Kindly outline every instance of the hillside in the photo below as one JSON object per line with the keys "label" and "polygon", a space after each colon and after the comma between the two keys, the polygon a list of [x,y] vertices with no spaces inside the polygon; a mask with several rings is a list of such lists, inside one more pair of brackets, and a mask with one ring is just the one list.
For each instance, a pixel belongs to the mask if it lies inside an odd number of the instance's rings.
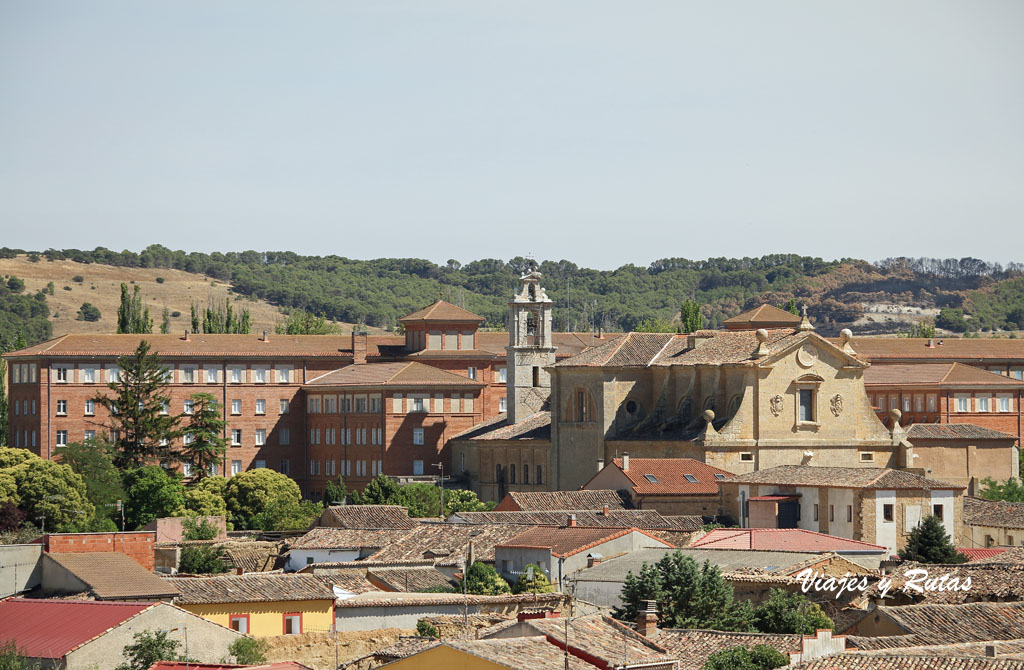
{"label": "hillside", "polygon": [[[28,284],[16,308],[25,311],[25,297],[46,298],[57,334],[73,330],[112,332],[121,281],[137,282],[157,324],[163,305],[182,314],[172,320],[172,331],[185,330],[190,300],[219,302],[232,295],[252,313],[253,330],[270,329],[282,318],[279,310],[305,310],[345,324],[362,323],[378,331],[398,328],[398,318],[436,300],[439,296],[481,315],[489,328],[504,328],[508,301],[521,274],[536,267],[543,275],[548,295],[554,302],[554,327],[560,330],[675,330],[683,300],[698,302],[705,327],[718,328],[725,319],[764,302],[792,308],[805,303],[819,332],[828,335],[847,327],[864,334],[898,334],[916,323],[935,324],[940,332],[1008,336],[1024,327],[1024,264],[999,265],[974,259],[893,258],[874,263],[855,259],[828,260],[781,253],[758,258],[660,259],[646,267],[629,265],[606,271],[580,267],[568,260],[535,262],[525,258],[477,260],[463,264],[453,259],[442,265],[418,258],[358,260],[335,256],[303,256],[291,252],[251,251],[206,254],[169,249],[155,244],[139,252],[71,249],[37,252],[0,248],[0,273],[23,277]],[[98,306],[104,318],[96,324],[73,320],[83,301]],[[52,280],[55,286],[54,296],[36,294]]]}
{"label": "hillside", "polygon": [[[280,309],[264,300],[232,294],[230,284],[198,274],[167,268],[131,268],[92,263],[84,264],[68,260],[40,260],[32,263],[24,254],[14,258],[0,258],[0,276],[14,275],[25,282],[25,295],[45,292],[50,281],[54,286],[53,295],[45,295],[54,337],[71,332],[102,333],[116,333],[121,282],[140,286],[144,304],[148,306],[154,323],[154,330],[158,332],[164,305],[171,311],[170,332],[182,333],[190,327],[190,305],[193,300],[204,306],[210,301],[217,305],[231,297],[236,307],[250,310],[252,332],[271,331],[286,318]],[[99,308],[101,319],[93,322],[75,319],[80,307],[87,302]],[[348,331],[353,324],[339,323],[340,327]],[[81,276],[82,282],[74,281]]]}

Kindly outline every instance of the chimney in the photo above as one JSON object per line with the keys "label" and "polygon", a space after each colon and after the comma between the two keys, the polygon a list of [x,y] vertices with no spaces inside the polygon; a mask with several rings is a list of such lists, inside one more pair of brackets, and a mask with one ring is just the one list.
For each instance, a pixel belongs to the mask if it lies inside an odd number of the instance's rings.
{"label": "chimney", "polygon": [[184,334],[184,341],[189,342],[190,340],[189,336],[190,334],[188,329],[185,329]]}
{"label": "chimney", "polygon": [[591,554],[587,556],[587,567],[591,568],[601,563],[603,558],[600,554]]}
{"label": "chimney", "polygon": [[605,504],[602,509],[602,515],[606,517],[609,516],[610,512],[609,505]]}
{"label": "chimney", "polygon": [[353,364],[359,365],[366,363],[367,349],[367,332],[352,330],[352,337]]}
{"label": "chimney", "polygon": [[929,338],[927,343],[927,347],[930,348],[934,348],[935,344],[934,343],[934,339],[930,338]]}
{"label": "chimney", "polygon": [[643,600],[644,610],[638,613],[636,624],[636,632],[646,637],[648,637],[657,633],[657,627],[658,619],[656,602],[652,600]]}
{"label": "chimney", "polygon": [[597,472],[599,472],[604,469],[605,464],[604,459],[597,459]]}
{"label": "chimney", "polygon": [[629,452],[624,452],[622,456],[622,470],[625,472],[629,470]]}
{"label": "chimney", "polygon": [[576,527],[577,525],[576,515],[573,513],[568,515],[567,527]]}
{"label": "chimney", "polygon": [[261,341],[266,342],[270,341],[269,340],[268,335],[268,331],[264,330],[262,336]]}

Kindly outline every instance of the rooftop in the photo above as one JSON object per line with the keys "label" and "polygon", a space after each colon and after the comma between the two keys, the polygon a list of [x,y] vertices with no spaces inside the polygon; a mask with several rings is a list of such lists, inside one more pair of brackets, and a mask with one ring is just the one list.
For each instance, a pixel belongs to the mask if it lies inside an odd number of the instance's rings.
{"label": "rooftop", "polygon": [[350,529],[412,529],[418,525],[417,521],[409,517],[407,507],[394,505],[334,505],[327,508],[322,516],[321,525]]}
{"label": "rooftop", "polygon": [[[572,527],[537,527],[525,531],[497,546],[505,548],[534,548],[549,549],[554,556],[563,557],[571,556],[632,532],[645,532],[637,528],[620,529]],[[649,535],[653,540],[664,541]]]}
{"label": "rooftop", "polygon": [[906,471],[884,468],[827,467],[793,465],[783,465],[733,477],[729,481],[733,483],[766,485],[809,486],[837,488],[874,489],[948,490],[963,490],[963,486],[930,479]]}
{"label": "rooftop", "polygon": [[1024,389],[1024,382],[977,367],[957,362],[942,362],[940,363],[920,363],[908,364],[890,363],[873,365],[864,371],[864,386],[919,386],[933,388],[954,387]]}
{"label": "rooftop", "polygon": [[607,514],[602,511],[575,511],[571,510],[543,511],[514,511],[460,512],[448,518],[450,523],[487,524],[508,524],[534,526],[538,525],[559,526],[565,525],[570,514],[576,514],[577,526],[586,527],[623,528],[635,527],[648,530],[660,529],[693,532],[701,529],[703,521],[701,516],[664,516],[654,510],[641,510],[610,508]]}
{"label": "rooftop", "polygon": [[421,592],[427,589],[453,587],[453,581],[443,573],[431,566],[422,567],[376,567],[367,569],[366,576],[370,582],[387,590],[397,592]]}
{"label": "rooftop", "polygon": [[699,548],[780,551],[830,552],[841,553],[856,552],[860,553],[867,552],[872,553],[887,552],[886,547],[802,529],[732,528],[718,528],[709,532],[691,543],[690,547]]}
{"label": "rooftop", "polygon": [[446,370],[414,361],[403,361],[399,362],[382,362],[350,365],[316,377],[308,381],[306,385],[327,387],[370,388],[416,388],[426,386],[484,387],[484,383]]}
{"label": "rooftop", "polygon": [[412,529],[386,529],[370,530],[324,527],[316,527],[293,541],[290,546],[290,550],[335,549],[347,549],[382,548],[393,542],[397,542],[410,533]]}
{"label": "rooftop", "polygon": [[149,603],[113,603],[90,601],[50,600],[31,600],[16,598],[0,599],[0,620],[5,623],[0,628],[0,642],[14,641],[24,655],[33,658],[49,658],[58,659],[85,643],[106,632],[154,605]]}
{"label": "rooftop", "polygon": [[484,318],[456,305],[440,299],[430,305],[398,319],[401,323],[424,322],[430,321],[443,322],[453,322],[482,323]]}
{"label": "rooftop", "polygon": [[790,670],[1024,670],[1024,660],[972,657],[968,658],[958,657],[926,657],[895,652],[881,656],[873,654],[848,652],[786,666]]}
{"label": "rooftop", "polygon": [[435,523],[422,523],[416,528],[403,535],[400,541],[388,543],[370,557],[371,561],[380,563],[433,558],[441,565],[453,565],[467,557],[471,542],[475,561],[494,562],[494,546],[507,540],[522,532],[522,527],[511,525],[486,525],[482,526],[461,524]]}
{"label": "rooftop", "polygon": [[1024,638],[1024,603],[975,602],[963,604],[922,604],[903,606],[879,606],[876,613],[892,619],[905,633],[894,640],[890,638],[848,637],[849,642],[859,649],[891,648],[894,642],[902,646],[941,645],[953,643],[1019,639]]}
{"label": "rooftop", "polygon": [[690,458],[629,458],[629,470],[623,470],[623,459],[616,457],[608,467],[617,467],[632,483],[634,493],[641,495],[717,495],[719,491],[718,481],[735,475],[734,474]]}
{"label": "rooftop", "polygon": [[607,490],[574,490],[568,491],[534,492],[508,492],[496,509],[512,511],[516,510],[527,511],[558,510],[558,511],[601,510],[605,505],[612,509],[624,509],[629,507],[628,498],[615,491]]}
{"label": "rooftop", "polygon": [[1017,440],[1017,436],[988,428],[966,423],[950,423],[946,424],[912,424],[907,430],[908,439],[934,440],[938,439],[957,440]]}
{"label": "rooftop", "polygon": [[[597,615],[570,618],[568,636],[569,646],[606,663],[611,667],[621,664],[625,657],[631,663],[639,663],[671,660],[667,650],[658,643],[643,636],[611,617]],[[529,619],[523,622],[523,629],[538,634],[543,634],[560,646],[566,643],[566,621],[560,617]],[[508,635],[500,631],[496,634]]]}
{"label": "rooftop", "polygon": [[550,440],[551,432],[551,418],[550,411],[541,410],[513,424],[507,423],[507,415],[503,413],[490,420],[478,424],[469,429],[455,435],[451,439],[490,440]]}
{"label": "rooftop", "polygon": [[150,600],[173,597],[179,595],[177,589],[143,567],[133,559],[124,554],[116,552],[93,552],[91,553],[46,553],[44,560],[52,561],[86,585],[93,596],[100,600]]}
{"label": "rooftop", "polygon": [[1024,529],[1024,503],[1020,502],[998,501],[993,501],[971,496],[964,496],[963,522],[967,525],[987,526],[1005,528]]}
{"label": "rooftop", "polygon": [[653,640],[681,661],[680,670],[702,670],[709,656],[715,653],[737,646],[749,648],[758,645],[767,645],[788,656],[789,652],[800,652],[802,648],[802,636],[795,634],[740,633],[693,629],[659,629]]}
{"label": "rooftop", "polygon": [[182,593],[175,603],[184,605],[193,604],[290,601],[307,600],[334,600],[334,592],[315,576],[306,574],[257,573],[244,575],[225,575],[210,577],[164,577]]}
{"label": "rooftop", "polygon": [[[963,584],[970,578],[970,588],[966,592],[958,589],[946,590],[927,590],[921,593],[914,591],[905,594],[922,603],[954,605],[976,600],[999,601],[1024,601],[1024,562],[1019,548],[978,559],[964,564],[935,566],[912,562],[905,562],[891,570],[889,575],[892,580],[892,592],[902,590],[907,580],[907,570],[924,569],[958,578],[958,583]],[[874,585],[868,592],[877,596],[878,587]]]}
{"label": "rooftop", "polygon": [[753,329],[786,326],[797,327],[801,322],[801,317],[790,312],[768,304],[764,304],[743,312],[724,321],[723,325],[728,329],[735,329],[746,328]]}
{"label": "rooftop", "polygon": [[969,362],[995,359],[999,360],[1024,359],[1024,340],[1018,339],[970,338],[897,338],[875,337],[854,337],[850,343],[854,350],[871,361],[907,359],[915,360],[932,359],[956,360]]}
{"label": "rooftop", "polygon": [[515,638],[476,640],[451,640],[443,642],[444,645],[470,655],[490,661],[500,666],[516,670],[527,668],[534,670],[564,670],[567,657],[569,670],[593,670],[594,666],[572,655],[566,656],[563,650],[551,643],[544,636]]}

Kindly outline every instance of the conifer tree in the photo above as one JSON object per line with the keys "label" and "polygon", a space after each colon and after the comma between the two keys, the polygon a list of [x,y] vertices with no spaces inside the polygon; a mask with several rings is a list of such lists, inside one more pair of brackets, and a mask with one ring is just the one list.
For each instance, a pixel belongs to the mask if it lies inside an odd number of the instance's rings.
{"label": "conifer tree", "polygon": [[147,334],[152,332],[153,323],[150,317],[149,308],[143,306],[139,285],[134,286],[133,292],[129,295],[127,284],[121,283],[121,301],[118,310],[118,333],[124,333]]}
{"label": "conifer tree", "polygon": [[170,327],[170,315],[169,310],[165,305],[162,311],[162,317],[160,329],[161,334],[168,334]]}
{"label": "conifer tree", "polygon": [[121,468],[143,466],[147,459],[172,455],[167,444],[179,434],[177,428],[180,416],[169,414],[170,397],[166,394],[169,370],[161,364],[156,356],[150,353],[150,344],[142,339],[133,355],[119,357],[117,362],[120,372],[117,379],[108,383],[107,388],[111,393],[100,393],[93,398],[95,402],[106,408],[110,414],[108,428],[116,433],[115,463]]}
{"label": "conifer tree", "polygon": [[680,319],[682,326],[682,332],[687,333],[692,333],[703,328],[703,318],[700,311],[700,303],[692,299],[683,300],[681,307]]}
{"label": "conifer tree", "polygon": [[191,312],[191,332],[196,333],[200,333],[200,318],[198,312],[198,308],[195,302],[192,302],[190,306]]}
{"label": "conifer tree", "polygon": [[940,519],[934,515],[930,515],[909,533],[905,548],[899,552],[901,558],[908,561],[937,564],[954,564],[966,562],[967,558],[964,554],[959,553],[953,545]]}
{"label": "conifer tree", "polygon": [[182,430],[184,441],[180,454],[182,462],[190,464],[195,478],[200,480],[210,472],[212,466],[220,462],[226,450],[226,443],[222,433],[227,423],[222,419],[214,396],[207,393],[198,393],[190,396],[193,404],[188,424]]}

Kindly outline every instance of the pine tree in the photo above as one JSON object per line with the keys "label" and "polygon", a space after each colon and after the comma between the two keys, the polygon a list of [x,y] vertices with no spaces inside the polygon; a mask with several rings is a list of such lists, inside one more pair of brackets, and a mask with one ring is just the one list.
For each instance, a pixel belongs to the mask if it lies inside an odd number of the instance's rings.
{"label": "pine tree", "polygon": [[191,310],[191,327],[193,333],[200,333],[200,318],[198,312],[198,308],[195,302],[192,302],[190,306]]}
{"label": "pine tree", "polygon": [[153,323],[150,317],[149,308],[143,306],[139,285],[135,286],[130,296],[127,284],[121,283],[121,301],[118,310],[118,333],[148,334],[152,332]]}
{"label": "pine tree", "polygon": [[188,425],[181,431],[185,440],[180,452],[180,459],[192,467],[193,476],[200,480],[210,472],[212,466],[220,462],[226,450],[226,443],[223,437],[223,431],[226,425],[220,414],[215,397],[206,393],[198,393],[190,396],[193,404]]}
{"label": "pine tree", "polygon": [[108,383],[107,387],[113,394],[98,394],[94,398],[95,402],[105,407],[110,414],[108,428],[115,432],[118,450],[114,457],[119,468],[143,466],[147,459],[170,456],[171,452],[167,444],[179,434],[177,428],[179,417],[168,413],[170,398],[166,393],[169,371],[150,351],[149,343],[143,339],[133,355],[119,357],[117,362],[120,372],[117,379]]}
{"label": "pine tree", "polygon": [[703,318],[700,311],[700,304],[691,298],[683,301],[681,307],[680,320],[682,324],[682,331],[685,333],[692,333],[703,328]]}
{"label": "pine tree", "polygon": [[955,549],[940,519],[934,515],[930,515],[909,533],[905,548],[898,553],[903,560],[935,564],[955,564],[965,562],[968,558]]}
{"label": "pine tree", "polygon": [[168,308],[165,305],[162,311],[162,317],[160,329],[161,334],[168,334],[170,327],[170,313]]}

